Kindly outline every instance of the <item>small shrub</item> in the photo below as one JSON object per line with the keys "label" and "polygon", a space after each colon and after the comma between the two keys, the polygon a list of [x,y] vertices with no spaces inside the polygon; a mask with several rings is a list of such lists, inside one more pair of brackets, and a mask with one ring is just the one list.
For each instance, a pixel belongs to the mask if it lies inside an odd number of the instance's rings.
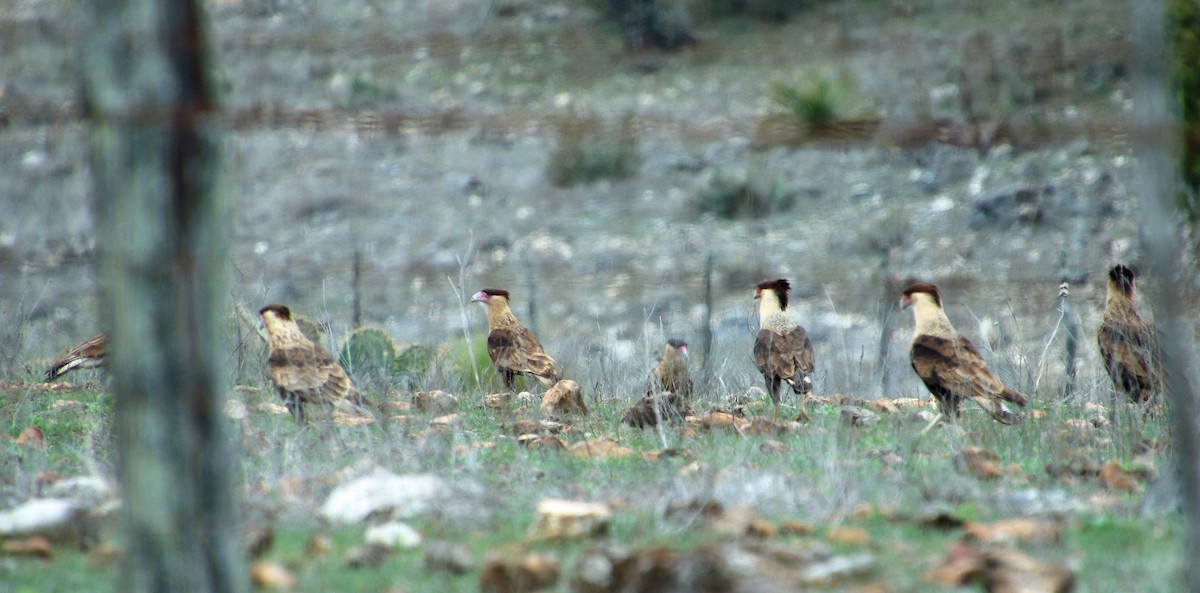
{"label": "small shrub", "polygon": [[842,94],[830,79],[822,76],[797,84],[789,84],[777,81],[770,84],[768,95],[771,101],[812,129],[830,125],[839,114],[838,105]]}
{"label": "small shrub", "polygon": [[596,117],[570,116],[558,122],[555,147],[550,157],[547,169],[547,177],[552,184],[558,187],[566,187],[605,178],[621,179],[629,177],[635,173],[639,163],[636,133],[632,115],[625,115],[617,129],[607,127]]}
{"label": "small shrub", "polygon": [[356,330],[350,334],[343,344],[339,356],[339,363],[348,371],[357,375],[374,375],[387,374],[396,355],[398,349],[395,343],[387,332],[379,328],[365,327]]}
{"label": "small shrub", "polygon": [[797,13],[808,9],[819,2],[819,0],[696,0],[695,5],[695,10],[699,16],[711,18],[748,17],[753,19],[771,22],[784,22]]}
{"label": "small shrub", "polygon": [[744,170],[731,171],[709,168],[701,173],[700,188],[695,195],[694,204],[697,213],[714,215],[719,218],[731,220],[749,218],[761,218],[774,213],[788,211],[794,206],[796,195],[786,187],[782,180],[774,179],[762,183],[753,178]]}

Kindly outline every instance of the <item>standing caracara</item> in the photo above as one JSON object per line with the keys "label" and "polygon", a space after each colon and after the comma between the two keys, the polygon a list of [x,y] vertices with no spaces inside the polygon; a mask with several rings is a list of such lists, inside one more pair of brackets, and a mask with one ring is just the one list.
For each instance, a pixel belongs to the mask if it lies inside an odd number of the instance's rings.
{"label": "standing caracara", "polygon": [[1117,389],[1124,392],[1135,402],[1145,402],[1162,389],[1162,359],[1155,329],[1142,320],[1135,307],[1133,299],[1135,272],[1126,266],[1118,264],[1110,270],[1108,276],[1106,305],[1102,323],[1097,336],[1100,353],[1109,375]]}
{"label": "standing caracara", "polygon": [[960,415],[959,403],[964,399],[972,399],[991,414],[994,419],[1004,424],[1011,424],[1016,417],[1002,406],[1000,400],[1012,402],[1022,407],[1027,404],[1027,397],[1007,387],[989,370],[980,353],[972,343],[956,331],[943,310],[938,289],[933,284],[917,283],[904,290],[901,302],[903,308],[912,308],[914,312],[915,328],[910,354],[913,369],[938,401],[941,413],[949,422],[956,422]]}
{"label": "standing caracara", "polygon": [[552,386],[559,381],[560,370],[554,360],[546,354],[532,332],[519,323],[509,307],[509,292],[504,290],[487,288],[475,294],[471,300],[486,305],[489,331],[487,341],[488,354],[497,370],[503,378],[506,389],[512,390],[514,377],[519,374],[532,376],[547,386]]}
{"label": "standing caracara", "polygon": [[807,421],[808,417],[805,407],[807,394],[812,391],[811,375],[816,367],[812,345],[805,329],[794,322],[787,313],[789,282],[785,278],[758,283],[755,299],[760,299],[759,311],[760,327],[754,346],[755,365],[763,376],[774,406],[774,420],[778,420],[781,382],[786,381],[800,398],[800,420]]}
{"label": "standing caracara", "polygon": [[52,381],[76,369],[105,367],[106,361],[106,333],[102,333],[71,349],[46,370],[46,381]]}
{"label": "standing caracara", "polygon": [[367,401],[358,393],[348,376],[335,359],[324,348],[305,337],[286,306],[275,304],[263,307],[259,312],[268,335],[269,351],[267,364],[269,377],[276,387],[279,395],[298,425],[306,422],[304,403],[330,404],[336,406],[346,403],[351,403],[361,407],[367,405]]}
{"label": "standing caracara", "polygon": [[652,371],[652,375],[647,386],[647,395],[664,391],[674,393],[686,399],[691,397],[693,389],[693,383],[689,376],[687,362],[688,351],[686,342],[677,338],[672,338],[666,341],[663,356],[659,363]]}

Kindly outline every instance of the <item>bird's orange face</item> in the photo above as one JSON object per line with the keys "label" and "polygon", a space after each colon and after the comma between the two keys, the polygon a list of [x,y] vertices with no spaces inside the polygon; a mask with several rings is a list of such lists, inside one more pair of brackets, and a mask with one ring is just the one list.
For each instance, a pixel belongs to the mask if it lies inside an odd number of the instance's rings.
{"label": "bird's orange face", "polygon": [[900,300],[900,305],[902,309],[906,309],[912,305],[911,295],[907,294],[903,294]]}
{"label": "bird's orange face", "polygon": [[758,288],[757,287],[756,292],[754,298],[756,300],[760,299],[762,296],[762,290],[764,289]]}
{"label": "bird's orange face", "polygon": [[483,291],[479,291],[472,297],[471,302],[479,302],[487,304],[489,300],[489,295]]}

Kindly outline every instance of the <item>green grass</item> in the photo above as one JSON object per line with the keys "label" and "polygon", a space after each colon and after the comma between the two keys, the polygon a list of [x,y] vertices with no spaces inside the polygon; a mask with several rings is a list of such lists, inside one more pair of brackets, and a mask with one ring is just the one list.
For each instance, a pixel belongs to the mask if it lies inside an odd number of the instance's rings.
{"label": "green grass", "polygon": [[[553,590],[568,592],[580,553],[610,541],[630,550],[661,546],[680,551],[727,538],[698,521],[667,513],[669,505],[712,500],[727,508],[748,504],[767,522],[800,521],[815,528],[809,535],[778,535],[780,545],[804,547],[821,542],[836,525],[863,528],[872,536],[865,550],[851,544],[835,544],[835,553],[872,552],[881,562],[872,574],[832,588],[886,581],[889,591],[936,591],[921,575],[941,562],[950,544],[963,538],[961,530],[930,527],[921,518],[938,508],[962,520],[989,521],[1021,515],[1064,516],[1067,524],[1059,543],[1019,544],[1032,557],[1076,566],[1080,591],[1175,589],[1183,539],[1177,515],[1144,519],[1136,516],[1139,494],[1107,494],[1095,478],[1064,485],[1045,472],[1045,465],[1069,452],[1087,455],[1100,464],[1109,459],[1132,462],[1135,438],[1164,439],[1164,419],[1153,419],[1137,430],[1101,428],[1085,443],[1061,430],[1065,420],[1091,416],[1081,407],[1039,402],[1042,417],[1004,428],[969,406],[961,430],[938,428],[923,435],[905,412],[881,415],[880,423],[864,428],[843,427],[837,406],[809,406],[813,421],[802,430],[777,437],[785,452],[765,453],[761,445],[770,438],[669,427],[661,432],[620,426],[618,401],[589,402],[593,412],[559,437],[569,444],[606,435],[639,453],[671,447],[682,451],[680,455],[650,460],[642,457],[582,460],[559,451],[523,448],[511,437],[512,420],[536,416],[536,405],[495,414],[478,406],[484,390],[468,388],[461,396],[460,423],[440,431],[428,428],[429,414],[408,412],[408,419],[391,421],[388,428],[331,426],[323,413],[314,414],[319,424],[300,430],[284,415],[254,412],[241,428],[244,510],[250,517],[272,516],[276,542],[266,557],[287,567],[300,579],[296,591],[478,590],[478,571],[489,549],[549,552],[560,561],[560,582]],[[431,514],[409,520],[425,540],[461,543],[470,554],[474,567],[463,576],[426,570],[423,547],[391,554],[379,567],[351,569],[345,566],[345,552],[362,542],[362,528],[323,526],[314,512],[345,471],[368,461],[397,473],[432,472],[452,483],[462,497]],[[112,411],[110,395],[93,391],[46,392],[32,387],[3,392],[0,423],[11,438],[31,424],[42,428],[48,447],[42,451],[4,439],[2,493],[8,501],[31,497],[36,474],[47,469],[67,476],[112,467],[112,452],[106,443]],[[29,591],[112,590],[117,565],[92,568],[78,550],[58,548],[52,561],[12,558],[0,560],[0,591]],[[530,536],[537,501],[549,497],[611,503],[615,515],[605,537],[545,543]],[[984,481],[954,469],[954,457],[967,445],[995,450],[1003,466],[1016,465],[1017,475]],[[315,558],[305,551],[305,541],[318,533],[332,539],[332,550]],[[252,408],[273,399],[269,391],[238,395]],[[749,406],[751,415],[770,414],[769,403],[757,400]],[[874,452],[891,450],[901,461],[887,465]],[[1054,500],[1078,502],[1069,510],[1055,509]],[[104,532],[102,541],[119,542],[120,533]],[[794,399],[788,398],[784,412],[795,414]],[[288,483],[306,484],[289,491]],[[55,404],[60,399],[82,404]]]}

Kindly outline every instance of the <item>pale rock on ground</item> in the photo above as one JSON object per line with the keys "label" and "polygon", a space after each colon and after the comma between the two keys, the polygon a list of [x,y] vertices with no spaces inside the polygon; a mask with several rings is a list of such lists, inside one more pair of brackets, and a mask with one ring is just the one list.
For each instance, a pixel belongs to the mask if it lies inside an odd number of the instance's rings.
{"label": "pale rock on ground", "polygon": [[436,505],[450,497],[452,488],[442,479],[432,474],[396,475],[382,468],[337,487],[329,496],[319,510],[319,516],[329,522],[339,524],[352,524],[361,523],[374,516],[409,517],[432,511]]}

